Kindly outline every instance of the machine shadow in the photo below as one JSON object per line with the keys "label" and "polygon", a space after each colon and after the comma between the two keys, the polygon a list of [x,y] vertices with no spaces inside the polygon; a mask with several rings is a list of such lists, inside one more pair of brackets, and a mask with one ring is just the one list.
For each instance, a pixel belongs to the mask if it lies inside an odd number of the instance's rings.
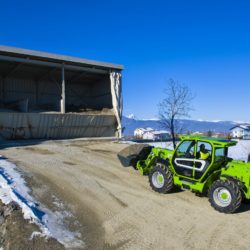
{"label": "machine shadow", "polygon": [[249,212],[250,210],[250,203],[245,203],[243,202],[238,210],[237,212],[236,210],[236,214],[239,213]]}

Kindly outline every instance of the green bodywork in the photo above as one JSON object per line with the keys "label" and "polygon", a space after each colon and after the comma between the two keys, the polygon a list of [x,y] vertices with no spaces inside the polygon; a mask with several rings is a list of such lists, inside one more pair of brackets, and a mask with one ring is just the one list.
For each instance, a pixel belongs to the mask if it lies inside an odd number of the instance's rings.
{"label": "green bodywork", "polygon": [[[235,146],[238,142],[228,140],[221,138],[214,138],[202,136],[180,136],[181,141],[178,144],[175,150],[172,150],[154,147],[146,159],[138,161],[136,167],[142,175],[148,175],[152,168],[158,162],[165,163],[169,168],[173,175],[174,184],[182,188],[198,193],[206,193],[213,182],[219,179],[229,179],[234,181],[239,187],[242,192],[243,197],[246,199],[250,199],[250,163],[233,160],[227,156],[228,147]],[[211,146],[211,158],[206,169],[199,178],[195,178],[195,172],[197,168],[194,167],[192,176],[182,175],[176,171],[176,168],[174,162],[179,146],[185,141],[192,141],[194,144],[194,156],[195,158],[198,150],[197,145],[199,143],[209,143]],[[224,155],[215,155],[219,151],[224,152]]]}

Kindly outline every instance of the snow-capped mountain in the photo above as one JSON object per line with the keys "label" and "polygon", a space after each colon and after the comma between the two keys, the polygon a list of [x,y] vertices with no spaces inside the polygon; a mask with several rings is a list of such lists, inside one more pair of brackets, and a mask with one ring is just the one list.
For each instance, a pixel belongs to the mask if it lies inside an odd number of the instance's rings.
{"label": "snow-capped mountain", "polygon": [[129,119],[132,119],[136,120],[137,119],[135,115],[134,114],[130,114],[126,116],[125,117]]}
{"label": "snow-capped mountain", "polygon": [[[191,120],[181,119],[180,118],[179,123],[183,128],[183,132],[188,132],[186,131],[194,132],[198,131],[201,132],[205,132],[209,131],[218,132],[229,133],[231,128],[237,124],[237,122],[231,121],[211,121],[195,120]],[[133,135],[134,130],[141,127],[144,128],[150,127],[154,129],[160,130],[164,129],[160,123],[159,120],[153,119],[144,120],[136,119],[134,115],[132,116],[133,115],[125,117],[123,117],[122,121],[124,129],[124,135],[127,136]]]}

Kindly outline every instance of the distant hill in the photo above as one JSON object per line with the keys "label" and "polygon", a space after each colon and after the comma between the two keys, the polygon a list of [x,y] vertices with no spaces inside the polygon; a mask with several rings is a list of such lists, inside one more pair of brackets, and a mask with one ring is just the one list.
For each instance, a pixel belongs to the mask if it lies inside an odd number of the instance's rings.
{"label": "distant hill", "polygon": [[[208,132],[206,131],[221,132],[228,133],[230,129],[231,128],[238,123],[231,121],[204,121],[194,120],[180,119],[179,122],[182,126],[184,129],[184,133],[188,131],[193,132],[199,131],[200,132]],[[145,128],[149,127],[160,130],[164,129],[161,125],[158,120],[142,120],[136,119],[133,117],[130,118],[123,116],[122,122],[124,128],[125,126],[124,135],[127,136],[133,135],[134,130],[141,127]]]}

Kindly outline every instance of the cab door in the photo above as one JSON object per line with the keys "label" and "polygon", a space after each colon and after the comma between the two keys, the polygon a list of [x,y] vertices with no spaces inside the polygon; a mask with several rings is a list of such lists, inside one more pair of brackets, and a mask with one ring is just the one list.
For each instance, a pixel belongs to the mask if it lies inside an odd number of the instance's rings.
{"label": "cab door", "polygon": [[[209,167],[211,165],[212,159],[212,154],[213,154],[212,150],[212,146],[210,143],[201,141],[198,141],[197,144],[197,153],[194,155],[196,155],[195,159],[196,157],[194,168],[194,178],[198,180],[199,179],[200,179]],[[202,158],[200,154],[200,149],[201,145],[204,145],[205,150],[208,154],[208,157],[205,159]]]}
{"label": "cab door", "polygon": [[196,142],[192,140],[183,140],[179,145],[176,150],[173,158],[172,159],[172,163],[174,167],[177,174],[183,176],[189,177],[192,178],[193,176],[193,170],[195,166],[195,158]]}

